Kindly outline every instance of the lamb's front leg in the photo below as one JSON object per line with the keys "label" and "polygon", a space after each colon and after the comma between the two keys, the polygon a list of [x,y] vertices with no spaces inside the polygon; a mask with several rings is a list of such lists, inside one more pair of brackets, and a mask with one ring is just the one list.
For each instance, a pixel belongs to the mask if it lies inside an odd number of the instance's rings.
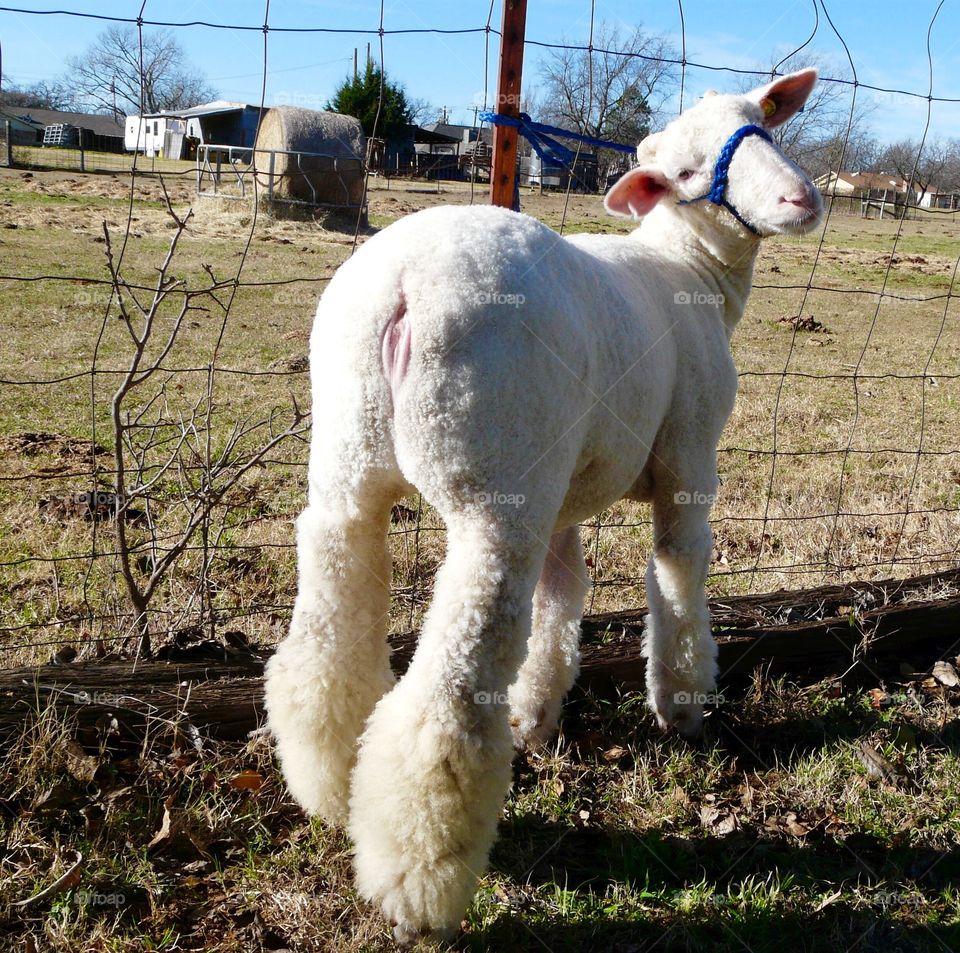
{"label": "lamb's front leg", "polygon": [[357,883],[363,895],[379,904],[386,917],[394,922],[397,940],[412,941],[424,932],[448,939],[456,931],[485,866],[511,776],[512,752],[507,689],[515,677],[529,631],[533,590],[543,558],[543,548],[531,535],[512,541],[485,534],[482,529],[448,524],[448,555],[436,579],[434,595],[411,667],[395,688],[378,703],[365,730],[352,783],[349,830],[354,842]]}
{"label": "lamb's front leg", "polygon": [[705,586],[712,548],[712,537],[708,517],[716,486],[716,478],[712,475],[686,485],[671,475],[660,478],[654,490],[653,512],[654,550],[646,574],[646,587],[649,607],[643,649],[647,662],[646,678],[648,703],[662,728],[675,728],[686,736],[695,736],[701,728],[705,700],[715,687],[717,649],[711,633]]}

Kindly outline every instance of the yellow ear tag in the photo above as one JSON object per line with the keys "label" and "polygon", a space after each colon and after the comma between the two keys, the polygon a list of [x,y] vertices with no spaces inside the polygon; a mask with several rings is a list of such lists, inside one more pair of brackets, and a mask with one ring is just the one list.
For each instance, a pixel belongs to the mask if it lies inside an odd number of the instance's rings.
{"label": "yellow ear tag", "polygon": [[765,118],[771,118],[776,112],[778,107],[775,101],[768,97],[762,98],[759,104],[763,110]]}

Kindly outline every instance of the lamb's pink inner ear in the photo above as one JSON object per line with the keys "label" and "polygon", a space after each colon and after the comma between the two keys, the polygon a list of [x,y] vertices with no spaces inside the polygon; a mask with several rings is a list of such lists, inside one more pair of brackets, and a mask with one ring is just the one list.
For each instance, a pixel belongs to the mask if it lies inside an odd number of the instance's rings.
{"label": "lamb's pink inner ear", "polygon": [[775,108],[772,113],[764,118],[763,125],[768,128],[773,128],[787,121],[802,108],[812,91],[817,79],[817,71],[813,69],[807,69],[790,74],[772,83],[764,89],[757,91],[757,95],[761,100],[769,100]]}
{"label": "lamb's pink inner ear", "polygon": [[648,214],[655,206],[670,190],[667,180],[659,170],[648,168],[638,168],[628,172],[617,181],[607,194],[604,201],[605,209],[612,214],[627,217],[637,218]]}

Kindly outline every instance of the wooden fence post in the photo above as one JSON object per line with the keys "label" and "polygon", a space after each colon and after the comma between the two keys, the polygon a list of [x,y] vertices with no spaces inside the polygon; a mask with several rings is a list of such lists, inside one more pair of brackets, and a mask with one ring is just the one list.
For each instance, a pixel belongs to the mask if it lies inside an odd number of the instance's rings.
{"label": "wooden fence post", "polygon": [[[493,111],[515,118],[519,116],[526,12],[526,0],[504,0],[497,95]],[[517,172],[517,130],[509,126],[494,125],[491,179],[491,204],[513,209]]]}

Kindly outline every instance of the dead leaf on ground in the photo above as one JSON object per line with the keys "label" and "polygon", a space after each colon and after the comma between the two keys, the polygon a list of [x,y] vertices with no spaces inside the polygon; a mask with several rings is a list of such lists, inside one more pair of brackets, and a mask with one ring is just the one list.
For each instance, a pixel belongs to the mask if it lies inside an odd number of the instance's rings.
{"label": "dead leaf on ground", "polygon": [[150,851],[170,838],[173,826],[170,808],[173,802],[173,794],[165,800],[163,815],[160,828],[147,845],[147,850]]}
{"label": "dead leaf on ground", "polygon": [[684,807],[689,807],[691,804],[691,799],[683,788],[679,785],[675,785],[672,790],[670,796],[673,801]]}
{"label": "dead leaf on ground", "polygon": [[603,752],[602,756],[604,760],[610,763],[614,763],[625,757],[628,753],[626,749],[620,746],[614,746]]}
{"label": "dead leaf on ground", "polygon": [[67,770],[76,779],[85,783],[89,783],[93,781],[97,771],[100,767],[102,762],[96,756],[88,755],[78,743],[71,740],[64,745],[64,752]]}
{"label": "dead leaf on ground", "polygon": [[887,709],[892,703],[892,697],[886,690],[879,688],[873,688],[868,691],[867,695],[870,701],[871,707],[877,710]]}
{"label": "dead leaf on ground", "polygon": [[737,829],[738,823],[736,816],[731,812],[712,804],[702,804],[700,813],[702,825],[718,836],[726,836]]}
{"label": "dead leaf on ground", "polygon": [[895,785],[904,780],[903,776],[893,764],[882,755],[871,745],[865,741],[860,744],[857,754],[859,759],[866,769],[868,777],[874,780],[881,780],[890,784]]}
{"label": "dead leaf on ground", "polygon": [[244,770],[230,779],[228,783],[234,788],[240,790],[247,790],[254,791],[259,789],[263,784],[265,779],[259,772],[252,770]]}
{"label": "dead leaf on ground", "polygon": [[839,890],[824,896],[813,911],[815,913],[819,912],[842,898],[843,892]]}
{"label": "dead leaf on ground", "polygon": [[942,660],[936,662],[932,669],[932,675],[941,684],[948,687],[957,687],[960,683],[960,678],[955,667],[950,663]]}
{"label": "dead leaf on ground", "polygon": [[60,894],[77,886],[81,881],[81,867],[83,860],[83,855],[78,851],[73,851],[72,863],[70,867],[51,884],[46,888],[38,893],[26,899],[12,903],[12,907],[24,907]]}
{"label": "dead leaf on ground", "polygon": [[814,826],[799,820],[797,814],[791,811],[783,815],[773,815],[766,818],[763,824],[766,830],[776,833],[786,833],[799,839],[805,837],[813,830]]}
{"label": "dead leaf on ground", "polygon": [[77,793],[67,784],[57,782],[38,796],[34,801],[32,806],[34,810],[43,811],[61,810],[70,807],[75,807],[77,803]]}

